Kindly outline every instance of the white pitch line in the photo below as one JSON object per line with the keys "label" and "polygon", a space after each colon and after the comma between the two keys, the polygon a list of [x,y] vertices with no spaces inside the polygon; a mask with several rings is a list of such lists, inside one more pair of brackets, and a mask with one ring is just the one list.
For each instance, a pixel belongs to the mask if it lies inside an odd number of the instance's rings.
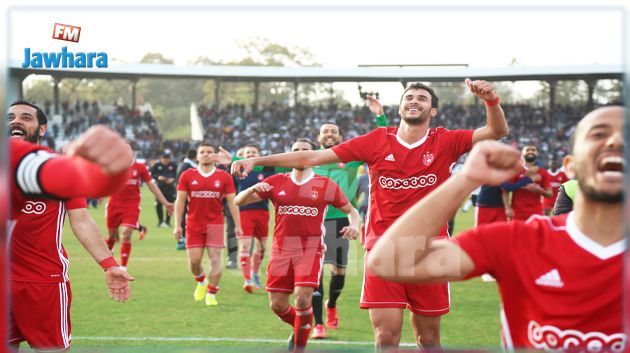
{"label": "white pitch line", "polygon": [[[276,339],[246,338],[211,337],[163,337],[155,336],[133,337],[96,336],[72,336],[73,340],[106,341],[152,341],[175,342],[233,342],[256,343],[286,343],[288,340]],[[375,342],[365,341],[345,341],[323,340],[309,340],[309,344],[349,345],[364,346],[373,346]],[[413,343],[401,343],[400,346],[410,347],[414,347],[417,345]]]}

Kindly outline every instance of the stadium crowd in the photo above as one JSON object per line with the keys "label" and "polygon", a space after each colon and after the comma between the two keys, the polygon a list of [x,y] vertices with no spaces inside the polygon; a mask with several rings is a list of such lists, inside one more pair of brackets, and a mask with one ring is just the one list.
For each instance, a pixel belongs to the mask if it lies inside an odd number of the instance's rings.
{"label": "stadium crowd", "polygon": [[[240,104],[228,104],[220,108],[211,105],[199,104],[198,109],[206,139],[224,147],[234,153],[242,146],[251,142],[259,144],[263,155],[287,151],[296,136],[313,137],[317,135],[319,126],[326,121],[333,121],[338,124],[344,137],[348,139],[367,133],[377,127],[373,115],[366,106],[314,106],[302,104],[291,106],[284,104],[273,103],[261,107],[256,113],[248,106]],[[76,136],[93,124],[98,123],[110,126],[134,143],[134,149],[138,151],[140,157],[150,161],[156,160],[164,150],[170,150],[178,162],[192,146],[192,141],[165,139],[161,133],[155,118],[149,110],[133,109],[119,101],[107,106],[97,102],[77,101],[73,104],[65,101],[61,104],[61,121],[54,121],[43,143],[53,149]],[[510,127],[510,134],[503,141],[517,148],[530,143],[539,147],[541,163],[546,165],[550,159],[558,159],[567,154],[568,141],[576,122],[589,109],[585,106],[568,106],[560,105],[550,108],[521,104],[502,104]],[[431,125],[448,126],[452,129],[473,129],[483,124],[484,112],[483,105],[461,105],[445,104],[440,107],[437,118]],[[400,122],[397,112],[398,106],[385,106],[385,112],[390,119],[390,125],[395,126]],[[51,113],[51,104],[47,101],[44,106],[47,113]]]}

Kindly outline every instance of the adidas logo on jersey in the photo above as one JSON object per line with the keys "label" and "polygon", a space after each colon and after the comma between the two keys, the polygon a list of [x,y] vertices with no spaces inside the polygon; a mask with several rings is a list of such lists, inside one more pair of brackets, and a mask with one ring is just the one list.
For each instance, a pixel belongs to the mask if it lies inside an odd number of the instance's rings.
{"label": "adidas logo on jersey", "polygon": [[554,269],[550,271],[541,276],[537,279],[536,279],[535,283],[540,286],[545,286],[559,288],[563,288],[564,284],[561,278],[557,269]]}
{"label": "adidas logo on jersey", "polygon": [[192,185],[197,185],[198,184],[197,180],[193,180]]}
{"label": "adidas logo on jersey", "polygon": [[278,195],[279,196],[285,196],[286,194],[284,190],[283,190],[279,192]]}
{"label": "adidas logo on jersey", "polygon": [[386,156],[384,160],[389,161],[390,161],[394,162],[395,160],[394,156],[392,155],[394,154],[388,154],[390,155]]}

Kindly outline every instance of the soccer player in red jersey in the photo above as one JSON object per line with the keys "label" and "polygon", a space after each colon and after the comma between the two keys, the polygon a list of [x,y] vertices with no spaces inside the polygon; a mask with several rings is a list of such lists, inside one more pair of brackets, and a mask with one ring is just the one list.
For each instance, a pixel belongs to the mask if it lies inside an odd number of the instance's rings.
{"label": "soccer player in red jersey", "polygon": [[132,159],[131,150],[118,134],[102,126],[91,128],[68,148],[74,156],[88,158],[68,158],[57,155],[48,149],[28,142],[38,143],[48,127],[45,113],[37,106],[24,101],[19,101],[12,104],[8,112],[11,156],[11,173],[15,176],[11,183],[12,210],[10,220],[10,276],[11,304],[9,320],[9,344],[16,349],[23,340],[36,350],[68,350],[70,343],[70,304],[72,299],[68,274],[69,263],[61,238],[65,214],[68,213],[73,232],[92,257],[103,267],[111,298],[124,301],[130,296],[129,282],[134,279],[120,268],[100,239],[100,230],[88,213],[84,196],[101,197],[119,188],[127,177],[127,171]]}
{"label": "soccer player in red jersey", "polygon": [[551,215],[554,208],[555,202],[557,198],[560,186],[564,183],[570,179],[566,174],[564,170],[558,160],[554,159],[555,160],[550,161],[549,167],[550,167],[547,171],[549,175],[552,194],[550,198],[545,197],[543,200],[543,211],[545,215]]}
{"label": "soccer player in red jersey", "polygon": [[[276,211],[274,234],[270,260],[267,271],[268,275],[266,289],[269,293],[271,308],[279,318],[294,328],[289,344],[289,351],[303,351],[308,341],[313,318],[312,305],[312,294],[319,286],[324,257],[325,248],[324,241],[325,231],[323,224],[328,204],[348,215],[350,224],[341,230],[344,237],[350,239],[357,239],[360,216],[350,203],[338,185],[328,178],[314,174],[312,168],[295,169],[290,173],[274,175],[255,185],[239,193],[236,199],[237,205],[244,205],[268,199],[272,202]],[[305,139],[299,139],[292,145],[292,151],[306,151],[315,149],[315,144]],[[289,304],[289,296],[295,292],[295,308]]]}
{"label": "soccer player in red jersey", "polygon": [[523,176],[527,176],[533,181],[522,187],[512,191],[511,204],[510,208],[513,210],[514,215],[513,219],[526,221],[531,215],[543,215],[543,204],[542,197],[547,198],[552,196],[552,191],[550,183],[550,178],[547,170],[539,166],[536,162],[538,155],[537,147],[533,145],[525,145],[522,150],[521,155],[525,162],[527,169],[512,179],[511,182],[518,182]]}
{"label": "soccer player in red jersey", "polygon": [[131,251],[131,240],[133,231],[136,229],[140,230],[139,224],[140,206],[141,196],[140,189],[143,181],[145,182],[158,201],[166,208],[169,214],[173,214],[173,204],[167,200],[152,178],[145,164],[135,161],[132,166],[130,176],[126,184],[121,190],[116,193],[111,195],[108,201],[106,209],[106,219],[108,231],[108,236],[106,242],[109,249],[112,250],[116,242],[119,242],[119,227],[122,227],[122,243],[120,247],[120,256],[121,266],[126,267],[128,263]]}
{"label": "soccer player in red jersey", "polygon": [[[229,210],[235,222],[235,232],[237,236],[242,236],[241,224],[238,209],[234,202],[235,188],[232,176],[228,173],[216,168],[213,160],[217,159],[214,148],[211,144],[203,142],[198,146],[197,153],[198,167],[187,170],[181,174],[177,188],[177,196],[175,204],[175,220],[174,237],[179,241],[182,236],[181,222],[184,212],[185,203],[188,202],[188,211],[186,219],[186,236],[185,240],[190,269],[197,282],[193,297],[197,301],[205,300],[206,305],[210,306],[219,305],[215,295],[219,289],[219,281],[222,273],[221,256],[221,250],[225,247],[224,236],[224,219],[222,199],[226,199]],[[201,263],[206,249],[210,262],[209,271],[207,277]]]}
{"label": "soccer player in red jersey", "polygon": [[474,148],[461,171],[413,207],[396,221],[374,247],[368,264],[372,271],[389,280],[431,282],[467,279],[488,272],[496,278],[503,303],[501,317],[503,342],[508,349],[538,349],[556,352],[626,352],[628,341],[623,329],[622,306],[623,257],[626,247],[622,232],[624,162],[623,120],[625,109],[617,105],[594,110],[585,116],[577,126],[572,143],[572,155],[568,156],[565,165],[567,171],[575,174],[579,183],[573,212],[556,217],[534,216],[526,221],[502,222],[481,226],[465,232],[453,240],[439,239],[441,226],[456,210],[468,193],[481,184],[496,185],[510,178],[522,169],[518,151],[496,142],[485,142]]}
{"label": "soccer player in red jersey", "polygon": [[[232,165],[232,171],[237,175],[248,172],[256,165],[273,165],[283,167],[300,167],[359,160],[367,163],[370,175],[370,197],[369,210],[362,238],[368,257],[371,247],[397,217],[449,177],[451,169],[461,155],[469,151],[472,145],[484,139],[498,139],[508,134],[507,122],[492,85],[484,81],[473,81],[466,79],[466,84],[472,93],[486,101],[487,125],[476,130],[448,130],[442,127],[430,128],[430,122],[437,115],[438,97],[431,88],[420,83],[411,84],[403,93],[399,109],[401,121],[399,126],[378,128],[367,134],[351,139],[329,149],[275,155],[238,161]],[[449,311],[448,284],[416,285],[402,284],[385,281],[374,275],[366,267],[360,306],[369,309],[377,348],[398,347],[402,328],[403,314],[406,307],[411,311],[411,323],[416,341],[424,347],[439,346],[440,317]],[[448,237],[446,220],[440,236]]]}

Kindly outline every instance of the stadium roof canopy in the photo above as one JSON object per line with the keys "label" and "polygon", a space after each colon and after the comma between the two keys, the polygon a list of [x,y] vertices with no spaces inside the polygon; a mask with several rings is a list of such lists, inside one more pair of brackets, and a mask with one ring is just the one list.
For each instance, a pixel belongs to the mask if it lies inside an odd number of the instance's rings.
{"label": "stadium roof canopy", "polygon": [[298,83],[313,82],[398,82],[421,81],[436,82],[461,81],[465,78],[480,78],[491,81],[557,80],[622,79],[623,67],[618,65],[600,65],[541,67],[521,67],[517,66],[500,68],[440,67],[367,67],[345,68],[309,67],[226,66],[182,66],[159,64],[140,64],[112,65],[107,68],[90,68],[86,69],[62,68],[23,69],[20,62],[10,62],[9,67],[11,79],[20,79],[32,74],[51,75],[59,79],[68,78],[89,78],[135,80],[147,78],[186,79],[214,79],[222,81],[267,82],[294,82]]}

